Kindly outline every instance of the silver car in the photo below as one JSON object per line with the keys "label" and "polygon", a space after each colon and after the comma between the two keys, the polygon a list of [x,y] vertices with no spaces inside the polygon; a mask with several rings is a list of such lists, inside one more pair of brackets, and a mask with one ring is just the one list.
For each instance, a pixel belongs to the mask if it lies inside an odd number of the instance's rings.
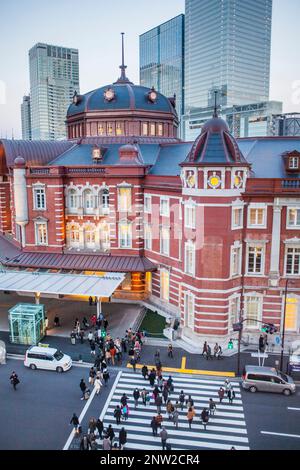
{"label": "silver car", "polygon": [[253,393],[257,391],[280,393],[282,393],[287,396],[295,392],[296,390],[296,385],[291,377],[279,371],[274,368],[268,367],[263,367],[248,365],[250,366],[245,366],[243,377],[242,385],[245,390],[248,390]]}

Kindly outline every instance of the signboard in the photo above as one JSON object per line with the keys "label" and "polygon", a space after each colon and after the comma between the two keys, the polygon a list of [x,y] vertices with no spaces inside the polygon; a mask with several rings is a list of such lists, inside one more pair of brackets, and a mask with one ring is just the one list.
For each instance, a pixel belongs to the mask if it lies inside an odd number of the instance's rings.
{"label": "signboard", "polygon": [[280,345],[281,343],[281,339],[280,335],[277,335],[274,337],[275,345]]}
{"label": "signboard", "polygon": [[260,353],[259,352],[255,353],[251,353],[251,357],[253,357],[264,358],[264,359],[269,357],[268,354],[264,353]]}

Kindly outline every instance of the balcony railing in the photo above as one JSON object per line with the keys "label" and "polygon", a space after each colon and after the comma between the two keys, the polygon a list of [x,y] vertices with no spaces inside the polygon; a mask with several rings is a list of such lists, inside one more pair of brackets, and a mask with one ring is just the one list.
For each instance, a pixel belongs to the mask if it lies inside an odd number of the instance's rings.
{"label": "balcony railing", "polygon": [[300,179],[284,179],[286,180],[282,180],[282,188],[285,189],[300,189]]}

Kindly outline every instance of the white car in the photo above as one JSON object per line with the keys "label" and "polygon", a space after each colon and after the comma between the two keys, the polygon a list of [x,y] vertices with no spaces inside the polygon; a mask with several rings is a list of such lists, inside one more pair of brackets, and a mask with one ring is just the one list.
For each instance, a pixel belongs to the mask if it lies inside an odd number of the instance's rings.
{"label": "white car", "polygon": [[26,351],[24,363],[25,366],[30,368],[33,370],[38,369],[53,370],[60,373],[69,370],[72,366],[72,360],[70,356],[66,355],[59,350],[54,348],[37,346],[33,346]]}

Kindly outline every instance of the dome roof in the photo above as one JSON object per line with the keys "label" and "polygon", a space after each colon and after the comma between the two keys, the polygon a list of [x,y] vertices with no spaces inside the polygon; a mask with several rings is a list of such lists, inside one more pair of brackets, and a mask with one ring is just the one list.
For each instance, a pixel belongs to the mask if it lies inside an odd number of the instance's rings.
{"label": "dome roof", "polygon": [[[118,110],[126,110],[130,111],[139,110],[151,112],[158,112],[171,113],[177,116],[176,111],[168,98],[156,91],[155,92],[157,96],[154,102],[149,99],[149,94],[152,90],[149,88],[143,86],[135,85],[128,81],[119,81],[114,84],[102,87],[82,95],[77,95],[77,103],[72,103],[69,107],[67,113],[67,117],[71,117],[84,112],[106,112]],[[113,91],[114,95],[113,99],[109,100],[105,99],[104,94],[108,89]]]}
{"label": "dome roof", "polygon": [[25,166],[26,163],[24,158],[20,156],[19,156],[15,158],[14,161],[14,166]]}
{"label": "dome roof", "polygon": [[222,119],[214,116],[215,117],[213,117],[207,121],[206,121],[202,127],[201,133],[203,133],[209,131],[213,133],[223,131],[229,133],[230,131],[228,126],[226,122]]}

